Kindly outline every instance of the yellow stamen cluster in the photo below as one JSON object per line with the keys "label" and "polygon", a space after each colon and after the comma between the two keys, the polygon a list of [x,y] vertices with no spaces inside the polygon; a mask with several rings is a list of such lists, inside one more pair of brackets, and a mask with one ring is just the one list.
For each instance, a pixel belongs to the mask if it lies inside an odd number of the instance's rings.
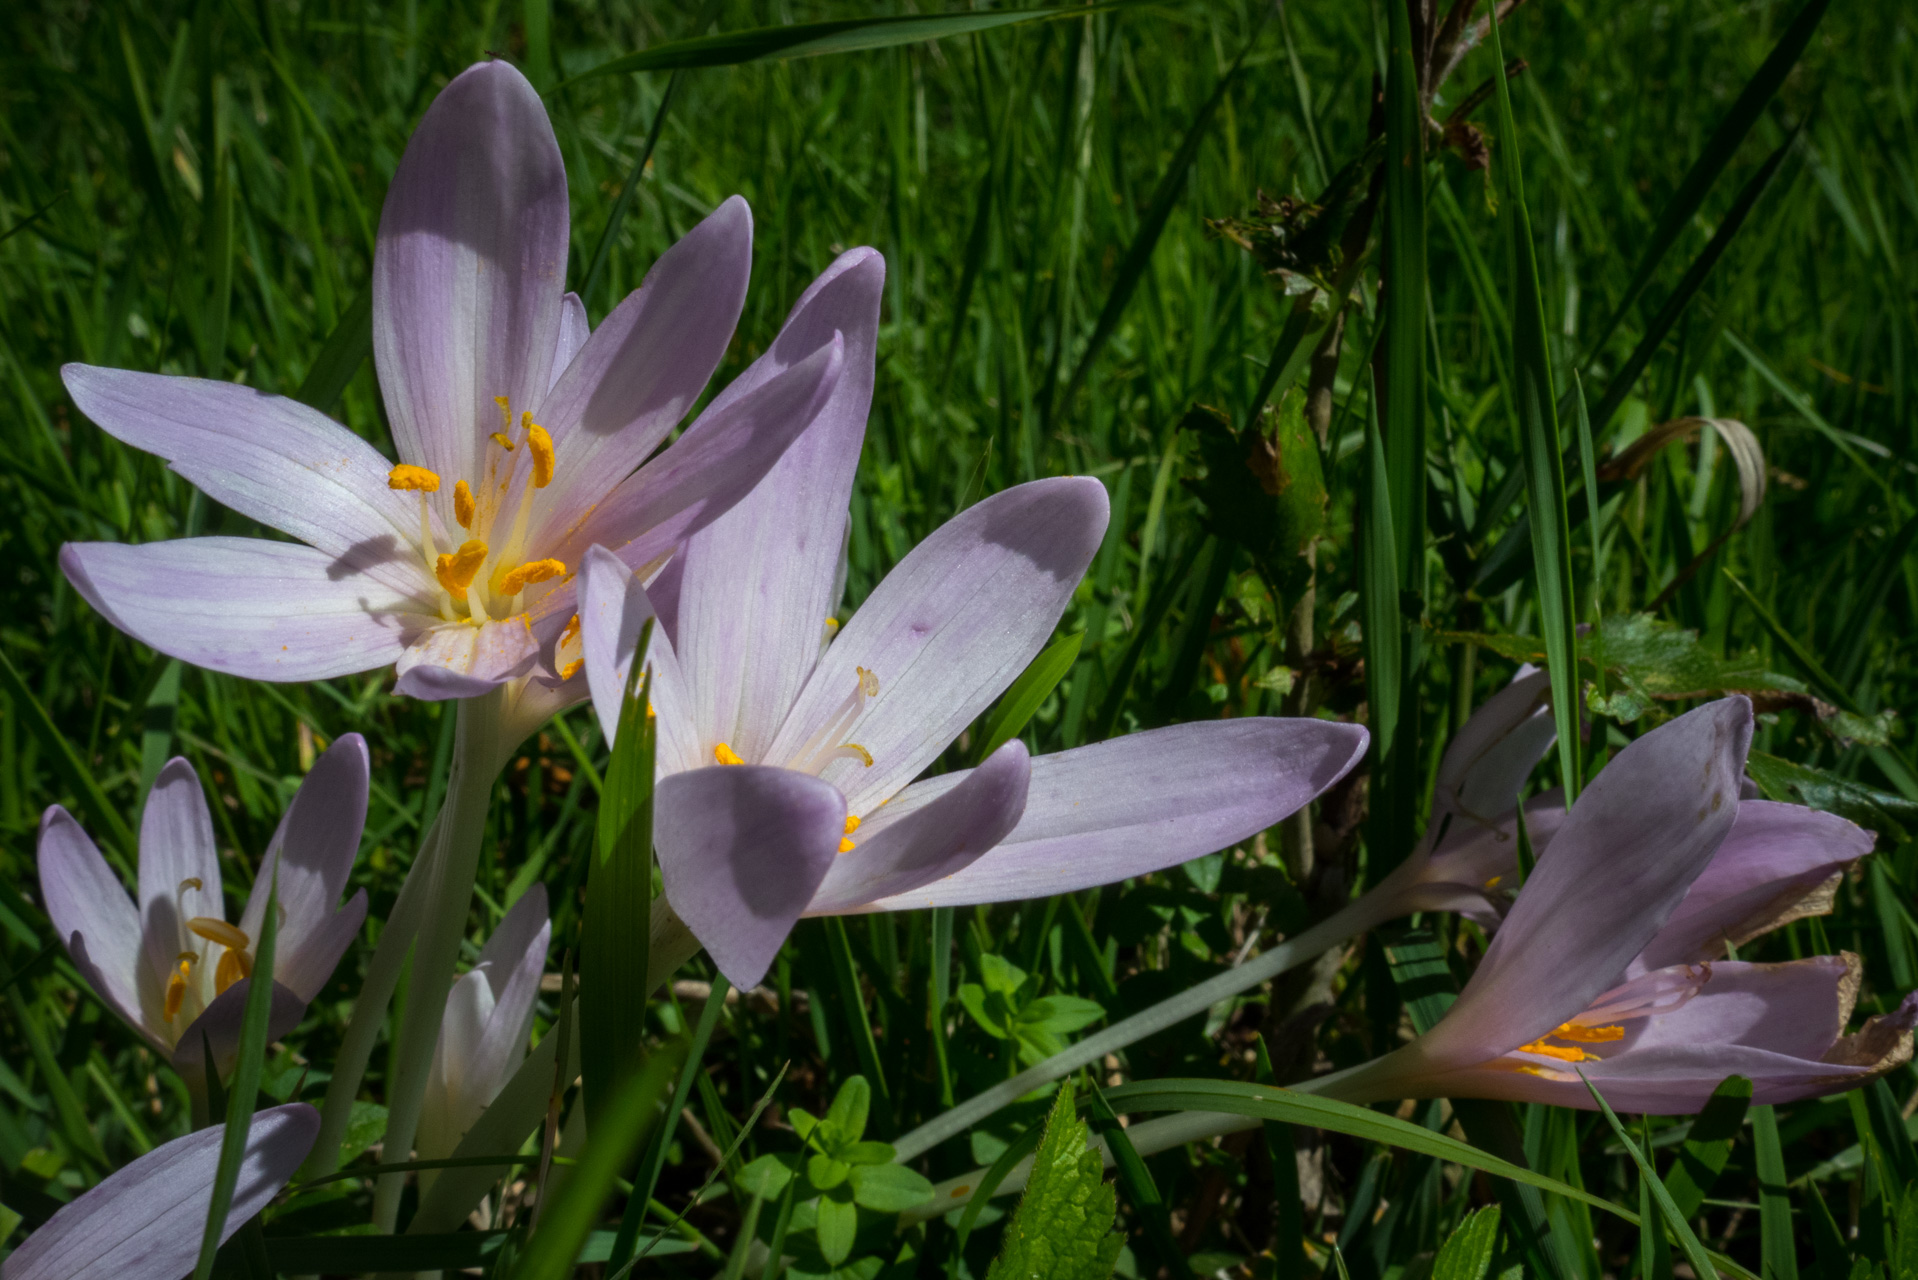
{"label": "yellow stamen cluster", "polygon": [[522,564],[504,575],[500,580],[498,594],[507,597],[516,596],[528,585],[563,576],[566,572],[564,564],[556,559],[541,559]]}
{"label": "yellow stamen cluster", "polygon": [[389,488],[396,491],[418,491],[426,493],[438,492],[441,482],[440,477],[429,469],[409,464],[399,464],[389,472]]}
{"label": "yellow stamen cluster", "polygon": [[181,952],[177,957],[177,967],[169,976],[164,998],[164,1016],[169,1023],[178,1015],[185,999],[187,984],[192,964],[199,958],[192,952]]}
{"label": "yellow stamen cluster", "polygon": [[734,765],[742,765],[746,762],[732,750],[728,744],[722,742],[715,745],[714,754],[716,763],[723,766]]}
{"label": "yellow stamen cluster", "polygon": [[530,421],[530,414],[523,415],[526,420],[527,442],[533,462],[533,488],[543,489],[551,483],[554,474],[556,462],[555,450],[551,438],[545,428]]}
{"label": "yellow stamen cluster", "polygon": [[842,854],[852,851],[856,846],[855,842],[849,838],[861,825],[861,819],[855,815],[850,814],[845,818],[844,826],[845,837],[839,841],[838,852]]}
{"label": "yellow stamen cluster", "polygon": [[1586,1026],[1574,1023],[1565,1023],[1556,1028],[1545,1037],[1518,1047],[1517,1052],[1532,1054],[1573,1063],[1596,1060],[1599,1056],[1574,1047],[1547,1043],[1548,1039],[1559,1039],[1582,1043],[1606,1043],[1622,1039],[1625,1033],[1623,1027],[1618,1025]]}
{"label": "yellow stamen cluster", "polygon": [[471,489],[467,482],[463,479],[456,482],[454,493],[455,519],[461,527],[470,530],[477,512],[477,504]]}
{"label": "yellow stamen cluster", "polygon": [[490,552],[485,541],[476,538],[466,541],[456,552],[439,554],[435,573],[439,582],[454,598],[463,598]]}

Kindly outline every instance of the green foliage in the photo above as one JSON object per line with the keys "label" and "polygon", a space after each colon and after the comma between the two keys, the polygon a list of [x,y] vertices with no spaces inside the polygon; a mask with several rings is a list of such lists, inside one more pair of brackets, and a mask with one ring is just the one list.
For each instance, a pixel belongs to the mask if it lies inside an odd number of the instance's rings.
{"label": "green foliage", "polygon": [[1484,1280],[1493,1259],[1498,1238],[1501,1212],[1496,1205],[1469,1213],[1441,1246],[1432,1266],[1432,1280]]}
{"label": "green foliage", "polygon": [[1111,1274],[1124,1238],[1112,1231],[1116,1200],[1114,1189],[1104,1181],[1099,1153],[1088,1149],[1089,1129],[1075,1114],[1070,1085],[1061,1088],[1048,1118],[1026,1188],[1007,1234],[1004,1248],[987,1274],[987,1280],[1103,1280]]}
{"label": "green foliage", "polygon": [[978,1025],[992,1038],[1015,1043],[1020,1059],[1029,1065],[1057,1053],[1066,1046],[1064,1037],[1104,1018],[1104,1008],[1089,999],[1066,995],[1038,996],[1042,975],[1029,974],[997,954],[982,955],[980,967],[981,983],[961,983],[956,997]]}

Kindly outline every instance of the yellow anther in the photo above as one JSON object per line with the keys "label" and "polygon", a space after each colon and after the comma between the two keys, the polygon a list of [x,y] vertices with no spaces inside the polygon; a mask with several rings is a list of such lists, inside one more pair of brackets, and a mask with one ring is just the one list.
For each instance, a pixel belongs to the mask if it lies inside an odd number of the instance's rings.
{"label": "yellow anther", "polygon": [[533,464],[533,487],[543,489],[551,483],[555,468],[555,451],[550,435],[541,425],[528,421],[526,425],[527,441]]}
{"label": "yellow anther", "polygon": [[459,597],[466,593],[489,552],[486,542],[478,539],[470,539],[455,552],[439,554],[436,567],[436,575],[440,583],[452,596]]}
{"label": "yellow anther", "polygon": [[1596,1055],[1591,1055],[1582,1050],[1574,1048],[1547,1044],[1542,1039],[1518,1047],[1517,1052],[1533,1054],[1573,1063],[1596,1059]]}
{"label": "yellow anther", "polygon": [[456,482],[454,493],[454,502],[455,518],[462,528],[471,529],[477,510],[477,505],[473,494],[467,482],[463,479]]}
{"label": "yellow anther", "polygon": [[563,563],[555,559],[544,559],[527,562],[513,569],[500,580],[499,594],[508,597],[517,595],[528,585],[549,580],[564,575],[566,571]]}
{"label": "yellow anther", "polygon": [[515,444],[509,436],[502,432],[491,433],[490,438],[507,452],[511,452],[516,448]]}
{"label": "yellow anther", "polygon": [[188,889],[199,891],[203,889],[203,882],[198,877],[190,877],[181,881],[175,893],[182,893]]}
{"label": "yellow anther", "polygon": [[857,743],[848,742],[841,745],[839,749],[843,751],[850,751],[857,754],[865,767],[870,768],[874,763],[873,758],[869,750]]}
{"label": "yellow anther", "polygon": [[[501,420],[502,433],[510,429],[511,423],[510,402],[507,396],[494,396],[495,403],[502,415]],[[494,436],[495,440],[501,438],[498,434]],[[510,444],[506,447],[511,448]]]}
{"label": "yellow anther", "polygon": [[409,464],[401,464],[392,468],[389,474],[389,488],[398,491],[411,491],[436,492],[440,486],[440,477],[429,469]]}
{"label": "yellow anther", "polygon": [[861,824],[861,819],[855,815],[848,814],[844,821],[844,832],[849,835],[857,831]]}
{"label": "yellow anther", "polygon": [[229,949],[245,949],[249,944],[248,936],[238,928],[218,918],[199,916],[187,920],[186,925],[189,931],[200,937]]}
{"label": "yellow anther", "polygon": [[251,957],[243,950],[229,949],[223,953],[216,967],[215,982],[216,994],[222,994],[237,981],[250,976],[252,965]]}
{"label": "yellow anther", "polygon": [[842,838],[838,846],[838,853],[843,854],[852,851],[856,846],[855,842],[849,838]]}
{"label": "yellow anther", "polygon": [[576,659],[562,667],[559,674],[563,680],[571,680],[583,665],[583,659]]}
{"label": "yellow anther", "polygon": [[715,760],[720,765],[744,765],[744,760],[733,751],[728,744],[721,742],[716,745],[714,751]]}
{"label": "yellow anther", "polygon": [[1570,1023],[1560,1026],[1551,1033],[1552,1037],[1586,1043],[1601,1043],[1621,1040],[1625,1034],[1625,1028],[1620,1025],[1586,1026]]}
{"label": "yellow anther", "polygon": [[876,697],[879,691],[879,682],[877,676],[871,671],[862,667],[856,667],[861,692],[867,697]]}
{"label": "yellow anther", "polygon": [[1501,875],[1494,875],[1483,882],[1482,888],[1486,890],[1493,890],[1500,884],[1504,877]]}
{"label": "yellow anther", "polygon": [[570,618],[559,639],[559,644],[564,645],[578,637],[581,625],[579,613],[575,613]]}
{"label": "yellow anther", "polygon": [[839,621],[834,617],[828,617],[825,621],[825,628],[829,636],[837,632],[840,626]]}
{"label": "yellow anther", "polygon": [[191,952],[184,952],[179,955],[176,969],[170,974],[164,998],[164,1016],[169,1023],[177,1016],[184,1002],[190,968],[196,957]]}

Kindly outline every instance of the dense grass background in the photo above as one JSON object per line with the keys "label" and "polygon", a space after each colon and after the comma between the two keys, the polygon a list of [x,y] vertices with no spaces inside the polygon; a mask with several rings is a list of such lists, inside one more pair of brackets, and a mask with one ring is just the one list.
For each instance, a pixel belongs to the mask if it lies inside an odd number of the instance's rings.
{"label": "dense grass background", "polygon": [[[230,886],[245,883],[314,748],[352,728],[374,745],[374,799],[358,881],[384,916],[442,786],[451,715],[389,696],[384,674],[295,687],[248,684],[158,659],[92,614],[56,570],[60,542],[256,530],[78,416],[57,379],[65,360],[228,378],[288,395],[324,385],[329,336],[352,332],[384,188],[411,127],[446,78],[487,53],[511,59],[546,91],[572,186],[574,287],[580,287],[668,83],[663,71],[555,85],[616,55],[699,33],[694,6],[438,0],[105,4],[22,1],[0,15],[0,401],[0,634],[10,670],[0,696],[0,958],[11,976],[0,1018],[0,1201],[33,1223],[111,1168],[187,1126],[179,1084],[81,989],[33,907],[33,832],[44,805],[65,802],[117,853],[161,762],[185,753],[209,783]],[[1319,0],[1272,19],[1255,3],[1147,5],[896,49],[688,71],[586,303],[597,319],[694,220],[737,191],[757,222],[752,294],[717,388],[761,351],[802,286],[843,247],[876,245],[890,266],[876,397],[855,500],[849,594],[855,604],[919,537],[982,495],[1035,476],[1089,472],[1113,492],[1113,530],[1062,629],[1087,632],[1080,661],[1029,731],[1048,750],[1174,719],[1280,711],[1286,612],[1193,496],[1204,462],[1181,418],[1197,403],[1243,417],[1289,305],[1256,261],[1205,221],[1252,211],[1258,192],[1309,197],[1364,147],[1385,56],[1383,8]],[[1553,361],[1597,396],[1765,158],[1799,130],[1773,183],[1619,409],[1612,444],[1689,413],[1742,420],[1761,443],[1771,484],[1756,515],[1689,584],[1664,588],[1737,514],[1738,476],[1714,442],[1671,447],[1617,492],[1600,579],[1584,527],[1572,539],[1581,617],[1658,608],[1717,652],[1809,680],[1780,633],[1808,652],[1863,712],[1908,706],[1918,579],[1899,534],[1914,507],[1918,110],[1913,15],[1897,5],[1837,4],[1642,296],[1606,334],[1657,216],[1797,7],[1786,2],[1534,0],[1505,29],[1507,53],[1530,64],[1512,85]],[[1362,785],[1320,806],[1318,872],[1288,876],[1266,844],[1081,899],[960,913],[942,962],[929,916],[876,917],[847,924],[886,1073],[873,1129],[895,1135],[1007,1072],[1012,1054],[951,1003],[949,1056],[929,1044],[928,1002],[998,955],[1119,1015],[1217,971],[1258,929],[1296,931],[1384,858],[1357,840]],[[1520,455],[1509,399],[1508,255],[1485,175],[1445,151],[1428,171],[1431,572],[1424,619],[1435,628],[1536,634],[1529,587],[1479,571],[1522,507],[1476,517]],[[737,1005],[707,1053],[692,1112],[722,1145],[787,1061],[779,1103],[818,1109],[862,1062],[822,931],[805,926],[769,981],[779,1002]],[[583,709],[531,742],[497,791],[472,937],[537,879],[553,890],[556,950],[574,943],[603,746]],[[1302,1135],[1308,1234],[1340,1243],[1352,1274],[1392,1275],[1430,1252],[1484,1188],[1355,1142]],[[1347,961],[1134,1049],[1130,1073],[1250,1076],[1250,1037],[1322,997],[1335,1006],[1320,1026],[1290,1024],[1293,1069],[1366,1057],[1399,1023],[1395,993]],[[1325,713],[1363,719],[1353,544],[1377,237],[1336,377],[1311,668]],[[1854,877],[1829,920],[1790,926],[1756,953],[1774,959],[1844,946],[1866,956],[1866,1013],[1914,986],[1913,851],[1887,808],[1877,871]],[[1263,1148],[1159,1156],[1151,1164],[1182,1248],[1212,1267],[1251,1266],[1273,1230]],[[1758,748],[1918,800],[1903,735],[1867,752],[1789,708],[1765,716]],[[1533,1161],[1635,1208],[1637,1178],[1600,1119],[1538,1112],[1526,1124]],[[1462,713],[1508,677],[1512,664],[1481,648],[1433,648],[1415,699],[1422,778]],[[368,948],[356,949],[268,1077],[270,1093],[316,1097]],[[1744,1137],[1699,1219],[1710,1242],[1757,1267],[1759,1183]],[[1863,1113],[1843,1098],[1781,1110],[1786,1171],[1794,1179],[1859,1142]],[[1816,1182],[1838,1223],[1884,1255],[1855,1155]],[[366,1187],[352,1181],[298,1203],[269,1230],[316,1230],[365,1219]],[[720,2],[711,30],[861,15],[859,5]],[[383,447],[387,430],[369,361],[328,408]],[[933,1154],[935,1176],[993,1157],[1037,1103]],[[1577,1263],[1591,1276],[1634,1269],[1635,1232],[1606,1221]],[[659,1199],[676,1211],[709,1170],[709,1155],[682,1130]],[[721,1250],[738,1227],[735,1202],[721,1199],[690,1219]],[[1440,116],[1493,67],[1479,49],[1441,93]],[[987,1218],[964,1264],[981,1275],[998,1234]],[[1768,629],[1722,570],[1751,587],[1780,624]],[[1149,1275],[1160,1261],[1142,1234],[1129,1264]],[[684,1018],[669,1001],[650,1015],[663,1036]],[[790,1142],[762,1128],[741,1157]],[[1907,1068],[1889,1080],[1900,1105],[1918,1083]]]}

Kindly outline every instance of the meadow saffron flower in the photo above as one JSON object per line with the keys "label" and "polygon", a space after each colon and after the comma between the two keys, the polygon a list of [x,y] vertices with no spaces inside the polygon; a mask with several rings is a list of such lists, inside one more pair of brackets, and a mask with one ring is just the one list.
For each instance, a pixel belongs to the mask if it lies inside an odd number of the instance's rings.
{"label": "meadow saffron flower", "polygon": [[[420,1160],[450,1157],[462,1137],[516,1071],[525,1056],[551,932],[545,887],[535,883],[512,905],[481,950],[474,967],[455,981],[448,995],[416,1139],[416,1149]],[[422,1178],[423,1191],[431,1186],[431,1173]]]}
{"label": "meadow saffron flower", "polygon": [[[1064,893],[1169,867],[1246,839],[1306,804],[1355,765],[1368,741],[1363,728],[1328,721],[1252,718],[1173,726],[1033,759],[1015,738],[973,769],[913,782],[1021,672],[1049,638],[1105,531],[1106,490],[1093,478],[1042,479],[995,494],[951,519],[904,558],[841,628],[832,617],[845,490],[821,495],[820,464],[830,459],[849,482],[852,461],[802,439],[746,502],[690,540],[657,583],[663,607],[649,654],[659,746],[655,838],[668,903],[736,986],[756,984],[800,916],[1013,900]],[[608,737],[651,596],[617,557],[597,548],[587,553],[582,624],[589,684]]]}
{"label": "meadow saffron flower", "polygon": [[662,256],[636,290],[590,333],[580,299],[563,291],[568,242],[567,184],[559,150],[536,90],[506,62],[472,66],[441,91],[410,140],[386,197],[372,269],[374,355],[399,464],[315,409],[236,384],[69,364],[63,374],[76,405],[113,437],[162,457],[211,498],[299,541],[209,536],[142,545],[69,543],[61,567],[83,596],[118,627],[160,651],[226,674],[276,681],[316,679],[396,665],[399,692],[422,698],[471,697],[531,676],[532,723],[579,696],[574,597],[580,555],[597,542],[642,569],[750,489],[831,396],[843,361],[836,333],[814,326],[807,351],[792,351],[745,393],[721,398],[671,446],[651,457],[699,396],[730,342],[747,290],[753,226],[744,200],[731,197]]}
{"label": "meadow saffron flower", "polygon": [[137,899],[130,897],[95,845],[65,808],[51,806],[43,816],[37,848],[43,904],[76,967],[103,1001],[180,1069],[191,1090],[203,1087],[203,1039],[212,1043],[217,1069],[227,1072],[237,1046],[253,958],[277,871],[278,926],[269,1035],[275,1038],[291,1030],[324,986],[366,917],[365,890],[339,905],[357,853],[368,804],[368,757],[362,737],[344,734],[315,762],[281,820],[237,923],[227,917],[211,818],[199,779],[186,759],[174,758],[162,769],[147,801],[140,832]]}
{"label": "meadow saffron flower", "polygon": [[[217,1125],[172,1140],[133,1161],[58,1210],[0,1265],[0,1280],[178,1280],[195,1268],[210,1207],[225,1129]],[[266,1206],[290,1179],[313,1144],[320,1117],[312,1107],[297,1103],[260,1110],[252,1118],[245,1152],[221,1237],[222,1243]]]}

